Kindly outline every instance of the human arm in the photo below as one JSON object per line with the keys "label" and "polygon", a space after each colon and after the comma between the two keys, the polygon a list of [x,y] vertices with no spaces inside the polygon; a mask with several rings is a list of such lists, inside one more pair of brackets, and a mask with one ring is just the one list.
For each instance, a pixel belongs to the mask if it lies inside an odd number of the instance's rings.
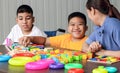
{"label": "human arm", "polygon": [[37,44],[48,45],[49,47],[49,39],[44,37],[38,36],[24,36],[19,39],[19,44],[23,45],[24,46],[28,46],[31,42]]}
{"label": "human arm", "polygon": [[86,42],[84,44],[83,42],[82,51],[86,53],[89,52],[89,48],[88,50],[89,46],[89,43],[88,45]]}
{"label": "human arm", "polygon": [[86,43],[83,44],[83,46],[82,51],[85,52],[96,52],[100,50],[101,48],[102,50],[102,45],[98,42],[92,42],[90,45]]}
{"label": "human arm", "polygon": [[120,59],[120,51],[113,51],[105,50],[101,50],[97,52],[96,51],[96,55],[107,56],[119,57]]}
{"label": "human arm", "polygon": [[83,45],[82,50],[84,52],[95,52],[99,50],[100,48],[101,50],[101,46],[99,42],[98,41],[97,36],[98,38],[98,33],[97,26],[95,27],[94,28],[95,31],[91,33],[91,34],[87,39]]}

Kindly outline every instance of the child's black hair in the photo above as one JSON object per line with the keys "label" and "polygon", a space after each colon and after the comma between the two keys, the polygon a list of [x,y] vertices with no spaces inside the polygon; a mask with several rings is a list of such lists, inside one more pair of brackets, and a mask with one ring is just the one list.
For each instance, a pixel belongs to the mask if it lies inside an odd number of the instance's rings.
{"label": "child's black hair", "polygon": [[31,13],[33,16],[33,11],[31,7],[28,5],[23,5],[19,6],[19,8],[17,10],[16,16],[17,15],[19,14],[17,13],[25,13],[23,12]]}
{"label": "child's black hair", "polygon": [[87,20],[85,15],[83,13],[79,12],[75,12],[71,13],[68,17],[68,24],[70,20],[74,17],[78,17],[83,19],[85,23],[85,26],[87,24]]}

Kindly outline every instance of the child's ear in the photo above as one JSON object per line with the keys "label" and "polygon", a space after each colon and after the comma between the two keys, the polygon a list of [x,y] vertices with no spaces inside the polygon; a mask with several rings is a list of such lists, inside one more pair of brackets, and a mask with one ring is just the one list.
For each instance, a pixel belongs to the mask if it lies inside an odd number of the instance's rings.
{"label": "child's ear", "polygon": [[69,29],[69,23],[68,25],[67,30],[68,34],[70,32]]}
{"label": "child's ear", "polygon": [[33,17],[32,21],[34,24],[35,18],[35,17]]}
{"label": "child's ear", "polygon": [[18,22],[18,18],[16,16],[16,22]]}
{"label": "child's ear", "polygon": [[86,32],[88,30],[88,26],[86,26],[85,30],[86,28]]}

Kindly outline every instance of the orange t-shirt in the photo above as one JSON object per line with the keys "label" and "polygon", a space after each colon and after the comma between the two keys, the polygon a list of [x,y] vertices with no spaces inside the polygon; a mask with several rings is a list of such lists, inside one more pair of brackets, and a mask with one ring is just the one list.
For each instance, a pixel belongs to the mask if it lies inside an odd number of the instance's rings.
{"label": "orange t-shirt", "polygon": [[49,38],[50,41],[50,45],[55,47],[64,48],[70,49],[73,50],[77,50],[81,51],[83,43],[84,43],[87,38],[87,36],[86,36],[82,39],[79,41],[74,42],[70,39],[72,39],[70,34],[65,34],[61,35],[52,37]]}

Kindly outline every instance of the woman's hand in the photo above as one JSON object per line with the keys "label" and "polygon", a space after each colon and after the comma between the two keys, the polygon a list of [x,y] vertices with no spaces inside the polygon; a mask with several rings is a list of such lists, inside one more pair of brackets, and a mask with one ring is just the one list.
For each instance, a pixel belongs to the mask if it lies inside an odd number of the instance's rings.
{"label": "woman's hand", "polygon": [[98,42],[92,42],[89,46],[88,51],[91,52],[96,52],[102,49],[102,45]]}
{"label": "woman's hand", "polygon": [[19,44],[24,45],[22,46],[27,46],[31,43],[32,39],[32,37],[28,36],[24,36],[20,38],[19,39]]}
{"label": "woman's hand", "polygon": [[101,50],[97,52],[94,54],[102,56],[106,56],[106,54],[104,54],[108,51],[104,50]]}

